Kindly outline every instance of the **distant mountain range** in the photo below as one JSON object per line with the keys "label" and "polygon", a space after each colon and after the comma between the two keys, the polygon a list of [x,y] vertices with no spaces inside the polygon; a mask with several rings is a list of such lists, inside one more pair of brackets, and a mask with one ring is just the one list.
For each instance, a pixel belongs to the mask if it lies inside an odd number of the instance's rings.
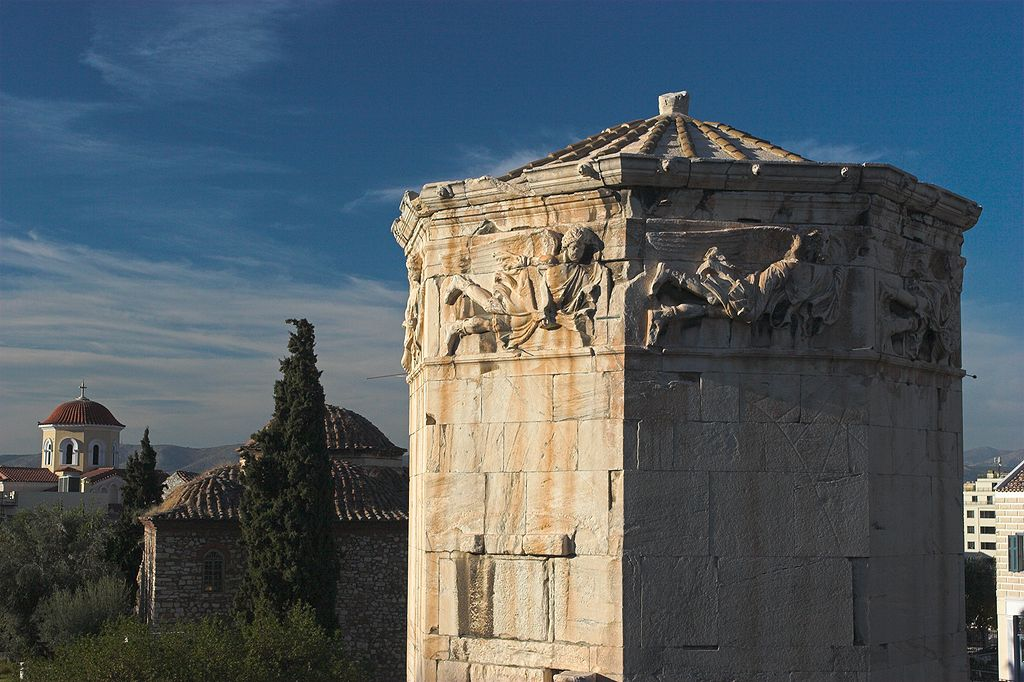
{"label": "distant mountain range", "polygon": [[[238,462],[237,444],[226,445],[204,448],[194,448],[168,444],[158,444],[153,446],[157,453],[157,467],[168,473],[181,469],[197,472],[201,472],[221,464]],[[40,460],[39,452],[26,455],[0,454],[0,465],[15,466],[39,466]],[[118,465],[123,467],[125,459],[138,447],[121,444],[122,452]]]}
{"label": "distant mountain range", "polygon": [[997,457],[1001,458],[1001,468],[1004,473],[1008,473],[1024,459],[1024,449],[1010,450],[1003,450],[987,447],[978,447],[964,452],[964,481],[972,481],[984,475],[988,470],[996,468],[994,460]]}
{"label": "distant mountain range", "polygon": [[[201,472],[221,464],[238,462],[237,444],[226,445],[204,448],[194,448],[168,444],[154,446],[158,454],[158,467],[168,473],[181,469],[197,472]],[[978,447],[964,452],[964,481],[972,481],[981,476],[994,467],[994,457],[1001,457],[1003,471],[1008,472],[1024,459],[1024,449],[1012,450],[1001,450],[989,447]],[[0,455],[0,465],[17,466],[38,466],[40,454],[35,453],[26,455]],[[121,466],[123,461],[135,448],[123,452]]]}

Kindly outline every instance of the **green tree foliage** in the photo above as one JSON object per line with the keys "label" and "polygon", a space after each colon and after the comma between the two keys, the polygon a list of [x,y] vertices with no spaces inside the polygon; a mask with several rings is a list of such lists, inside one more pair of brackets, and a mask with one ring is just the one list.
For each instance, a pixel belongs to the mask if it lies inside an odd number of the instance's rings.
{"label": "green tree foliage", "polygon": [[966,626],[974,628],[996,629],[996,574],[995,559],[984,555],[965,556],[965,604]]}
{"label": "green tree foliage", "polygon": [[160,501],[162,494],[162,484],[156,472],[157,453],[150,443],[148,426],[140,442],[141,450],[137,450],[127,460],[125,470],[125,484],[122,490],[122,499],[124,508],[137,512],[141,512]]}
{"label": "green tree foliage", "polygon": [[129,614],[129,592],[124,581],[118,576],[104,576],[93,582],[84,584],[75,589],[58,589],[51,593],[39,603],[33,618],[37,625],[40,642],[51,650],[64,643],[84,635],[99,633],[104,623]]}
{"label": "green tree foliage", "polygon": [[366,679],[365,674],[344,659],[343,644],[338,637],[320,626],[311,606],[296,606],[280,617],[264,610],[257,611],[250,622],[237,624],[215,617],[192,621],[179,621],[166,631],[156,632],[131,618],[112,622],[98,635],[85,636],[58,648],[53,658],[29,661],[27,678],[36,682],[193,682],[197,680],[216,680],[220,682],[278,682],[282,680],[302,680],[306,682],[351,682]]}
{"label": "green tree foliage", "polygon": [[136,581],[143,550],[143,528],[137,517],[160,500],[162,496],[162,484],[156,470],[157,453],[151,445],[148,426],[140,442],[141,450],[136,450],[127,460],[125,468],[125,482],[122,488],[122,512],[114,526],[114,530],[107,548],[108,556],[120,569],[125,579],[132,587],[133,595],[137,589]]}
{"label": "green tree foliage", "polygon": [[41,600],[58,590],[74,591],[81,585],[94,583],[105,576],[118,574],[116,567],[106,559],[105,551],[111,532],[109,523],[100,512],[88,513],[78,509],[67,509],[57,506],[20,511],[0,526],[0,649],[21,654],[42,648],[34,615]]}
{"label": "green tree foliage", "polygon": [[282,378],[274,384],[275,412],[267,427],[253,436],[260,455],[246,458],[242,479],[244,486],[240,509],[240,527],[248,563],[237,603],[241,611],[250,615],[263,608],[282,616],[294,605],[304,603],[312,607],[321,626],[331,629],[335,622],[334,610],[338,569],[332,531],[336,516],[331,459],[326,451],[326,437],[324,425],[325,400],[316,363],[314,327],[306,320],[287,320],[296,327],[288,342],[289,357],[281,361]]}

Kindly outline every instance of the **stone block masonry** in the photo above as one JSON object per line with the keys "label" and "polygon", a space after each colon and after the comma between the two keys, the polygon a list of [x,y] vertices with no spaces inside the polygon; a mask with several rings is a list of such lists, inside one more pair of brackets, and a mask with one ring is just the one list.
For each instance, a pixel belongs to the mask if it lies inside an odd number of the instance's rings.
{"label": "stone block masonry", "polygon": [[658,117],[618,126],[500,178],[434,184],[406,197],[392,231],[408,255],[410,282],[405,361],[410,389],[410,496],[407,679],[416,681],[563,680],[871,680],[964,680],[966,673],[962,595],[959,474],[961,465],[959,306],[962,233],[978,219],[978,205],[887,166],[817,164],[726,125],[695,120],[685,112],[686,97],[667,97]]}
{"label": "stone block masonry", "polygon": [[[339,563],[336,612],[347,654],[365,663],[379,680],[399,680],[404,674],[406,611],[407,526],[404,522],[363,522],[340,524],[335,539]],[[230,614],[241,579],[244,563],[240,545],[240,533],[236,521],[161,521],[147,524],[143,562],[140,574],[140,614],[146,621],[159,626],[178,620]],[[222,590],[205,591],[203,583],[203,558],[214,549],[224,557]]]}

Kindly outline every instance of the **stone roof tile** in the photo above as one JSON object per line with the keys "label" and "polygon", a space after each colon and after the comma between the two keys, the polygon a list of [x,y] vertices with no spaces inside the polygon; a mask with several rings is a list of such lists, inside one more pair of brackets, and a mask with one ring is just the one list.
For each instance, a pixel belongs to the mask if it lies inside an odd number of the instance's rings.
{"label": "stone roof tile", "polygon": [[[396,458],[401,457],[405,450],[392,443],[370,420],[351,410],[328,404],[325,413],[326,449],[333,454],[354,454]],[[246,452],[254,451],[255,441],[250,439],[238,450]]]}
{"label": "stone roof tile", "polygon": [[[572,161],[583,163],[618,152],[658,156],[664,158],[708,159],[805,162],[809,160],[795,153],[724,123],[699,120],[687,115],[685,105],[675,107],[663,106],[659,115],[614,126],[518,168],[499,178],[503,181],[513,181],[522,177],[526,171]],[[669,93],[682,95],[688,104],[686,93]]]}
{"label": "stone roof tile", "polygon": [[[363,466],[340,459],[332,459],[335,481],[335,503],[339,521],[404,521],[408,519],[408,494],[409,486],[408,471],[403,467],[385,467]],[[197,478],[170,491],[164,501],[148,512],[146,516],[154,521],[171,520],[203,520],[222,521],[237,520],[242,490],[239,465],[229,465],[211,469]]]}

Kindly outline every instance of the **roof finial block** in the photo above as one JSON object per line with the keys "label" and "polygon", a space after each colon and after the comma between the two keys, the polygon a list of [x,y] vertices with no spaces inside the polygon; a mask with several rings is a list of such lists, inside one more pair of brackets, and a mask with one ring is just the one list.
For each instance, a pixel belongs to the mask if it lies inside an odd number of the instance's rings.
{"label": "roof finial block", "polygon": [[659,115],[667,115],[675,113],[682,114],[688,114],[689,99],[689,95],[687,91],[679,91],[681,92],[666,93],[659,96]]}

